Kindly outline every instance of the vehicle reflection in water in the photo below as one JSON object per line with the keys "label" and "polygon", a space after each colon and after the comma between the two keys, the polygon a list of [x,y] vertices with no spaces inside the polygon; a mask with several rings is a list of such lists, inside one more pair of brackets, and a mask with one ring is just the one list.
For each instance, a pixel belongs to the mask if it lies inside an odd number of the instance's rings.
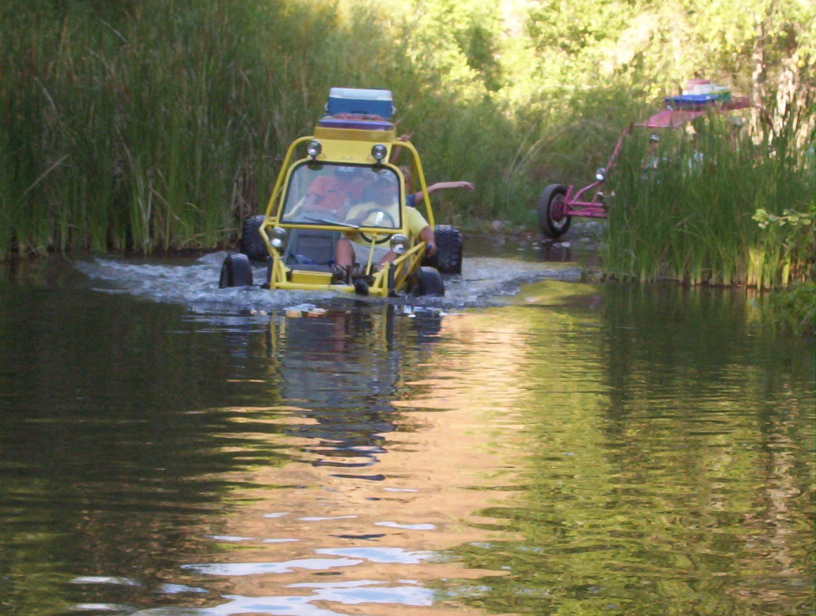
{"label": "vehicle reflection in water", "polygon": [[[436,309],[413,309],[403,306],[362,304],[332,309],[318,317],[270,317],[263,352],[270,361],[269,396],[285,403],[273,409],[279,422],[284,412],[291,459],[285,466],[229,474],[228,482],[244,487],[232,496],[240,503],[210,533],[220,548],[216,561],[185,564],[185,585],[208,589],[230,600],[201,614],[238,614],[252,606],[253,613],[288,614],[345,614],[316,608],[315,602],[350,606],[364,603],[371,614],[392,614],[396,604],[404,609],[433,606],[435,592],[428,586],[437,580],[486,576],[487,570],[469,570],[440,553],[465,541],[488,542],[493,534],[467,522],[481,520],[474,512],[509,493],[503,483],[487,477],[498,464],[492,455],[472,455],[484,445],[483,435],[466,429],[474,420],[473,412],[455,401],[443,408],[421,409],[430,378],[438,368],[430,364],[434,344],[441,338],[445,315]],[[460,613],[437,605],[433,614]]]}
{"label": "vehicle reflection in water", "polygon": [[553,262],[569,262],[573,260],[571,248],[569,242],[543,242],[541,246],[541,256],[544,261]]}
{"label": "vehicle reflection in water", "polygon": [[[312,464],[348,469],[372,466],[383,452],[382,437],[395,429],[396,410],[392,402],[398,391],[398,383],[405,371],[403,362],[418,364],[421,360],[420,354],[429,354],[422,344],[433,340],[440,330],[442,316],[438,310],[411,311],[413,336],[407,348],[394,347],[394,323],[397,307],[389,304],[375,308],[359,305],[346,309],[332,309],[319,317],[271,318],[268,339],[270,354],[278,359],[277,370],[280,377],[282,395],[290,404],[304,407],[303,416],[315,423],[298,428],[297,435],[318,441],[308,449],[318,458]],[[379,474],[365,477],[374,480],[383,479]]]}

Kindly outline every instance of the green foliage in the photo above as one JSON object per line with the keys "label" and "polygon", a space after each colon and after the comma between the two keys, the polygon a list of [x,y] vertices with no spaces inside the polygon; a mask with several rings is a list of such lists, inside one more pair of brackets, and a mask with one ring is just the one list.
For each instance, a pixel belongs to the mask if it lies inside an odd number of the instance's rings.
{"label": "green foliage", "polygon": [[775,288],[783,287],[796,280],[813,279],[813,215],[804,212],[813,209],[813,171],[805,165],[800,151],[789,148],[790,136],[783,133],[758,142],[738,130],[731,120],[720,114],[707,114],[695,120],[688,130],[665,131],[659,144],[648,142],[645,131],[636,131],[624,144],[618,166],[609,179],[616,196],[609,217],[610,236],[606,249],[606,266],[618,276],[646,280],[666,277],[690,282]]}
{"label": "green foliage", "polygon": [[795,334],[813,336],[816,323],[816,286],[814,282],[814,240],[816,213],[816,201],[808,211],[801,212],[785,209],[781,215],[774,215],[761,207],[753,216],[760,228],[775,236],[773,244],[782,246],[787,262],[796,262],[801,271],[790,272],[790,277],[798,281],[772,296],[769,301],[773,320]]}
{"label": "green foliage", "polygon": [[217,247],[234,241],[242,218],[263,207],[288,143],[311,131],[331,86],[390,88],[394,93],[400,130],[414,134],[430,181],[465,179],[477,184],[477,194],[450,191],[435,197],[441,217],[453,222],[476,217],[529,221],[538,193],[547,183],[582,183],[606,160],[620,132],[649,107],[699,73],[736,86],[765,104],[774,125],[759,140],[788,139],[780,164],[799,164],[793,154],[813,124],[816,7],[796,0],[757,0],[738,6],[726,1],[659,3],[648,0],[545,0],[486,3],[476,0],[292,0],[196,1],[129,0],[113,3],[96,0],[0,0],[0,256],[57,249],[138,250]]}
{"label": "green foliage", "polygon": [[781,324],[783,328],[797,335],[806,335],[813,336],[816,325],[816,284],[812,280],[793,284],[786,290],[772,295],[769,299],[771,310],[771,316],[775,323]]}

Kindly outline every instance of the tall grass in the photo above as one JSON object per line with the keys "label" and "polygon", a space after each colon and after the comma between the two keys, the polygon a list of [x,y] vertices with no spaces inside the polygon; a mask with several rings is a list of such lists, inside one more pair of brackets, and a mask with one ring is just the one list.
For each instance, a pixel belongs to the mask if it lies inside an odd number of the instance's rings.
{"label": "tall grass", "polygon": [[615,275],[646,281],[665,277],[695,284],[743,285],[762,288],[784,287],[794,280],[812,277],[813,247],[813,226],[781,226],[763,228],[754,217],[760,208],[773,216],[783,216],[785,211],[812,211],[814,206],[813,169],[802,149],[794,147],[793,128],[751,136],[720,114],[706,114],[682,131],[664,131],[656,151],[648,143],[648,132],[636,129],[626,142],[617,167],[611,172],[610,183],[615,195],[609,218],[609,237],[605,252],[605,267]]}
{"label": "tall grass", "polygon": [[[38,255],[51,250],[140,251],[223,247],[235,241],[243,218],[263,208],[289,142],[313,130],[331,86],[392,89],[398,110],[398,131],[413,133],[429,182],[457,179],[474,181],[478,192],[446,191],[433,196],[438,220],[458,224],[496,218],[534,224],[536,195],[547,183],[582,183],[603,163],[627,121],[642,115],[644,93],[611,83],[594,89],[532,88],[528,99],[503,98],[501,93],[481,86],[480,72],[458,57],[438,63],[416,58],[414,21],[400,21],[387,9],[396,3],[324,0],[125,0],[115,3],[0,0],[0,261],[15,252]],[[731,266],[715,253],[724,249],[718,239],[710,256],[684,247],[725,224],[734,245],[753,233],[747,208],[736,226],[720,204],[715,212],[702,210],[681,232],[667,226],[665,245],[637,239],[634,246],[610,245],[618,270],[644,277],[661,274],[713,279],[765,280],[776,266],[759,240]],[[618,198],[635,204],[651,192],[660,209],[610,223],[650,234],[668,223],[659,219],[678,198],[672,184],[684,179],[681,162],[673,174],[644,191],[624,197],[627,180],[624,173]],[[742,200],[757,202],[756,192],[776,187],[761,200],[800,202],[798,171],[789,185],[773,173],[788,173],[789,167],[773,169],[779,159],[753,164],[762,147],[754,143],[757,153],[741,162],[745,172],[764,178]],[[697,200],[729,203],[737,198],[720,180],[696,186]],[[456,80],[433,70],[449,61],[456,65]],[[686,205],[670,211],[675,224],[690,219]],[[669,255],[687,265],[652,267]],[[443,45],[444,53],[457,54],[457,45]],[[735,194],[744,188],[730,179]]]}
{"label": "tall grass", "polygon": [[[571,120],[565,114],[573,103],[560,100],[560,92],[539,94],[531,105],[515,109],[492,95],[464,98],[438,75],[430,75],[412,62],[406,43],[412,35],[409,25],[403,33],[375,3],[293,2],[282,0],[212,0],[132,0],[120,3],[55,3],[39,0],[24,2],[0,1],[0,260],[13,253],[41,254],[51,250],[150,251],[225,246],[236,239],[242,218],[263,208],[286,147],[294,139],[311,131],[332,86],[379,87],[393,90],[398,109],[398,130],[413,133],[430,182],[463,178],[477,183],[477,194],[451,191],[435,198],[440,220],[459,224],[477,218],[528,219],[541,184],[540,169],[555,147],[575,153],[575,147],[557,140]],[[556,176],[564,166],[558,161],[547,167]]]}
{"label": "tall grass", "polygon": [[206,2],[145,0],[114,5],[66,3],[61,13],[47,2],[0,3],[0,221],[0,259],[13,251],[38,254],[52,249],[141,250],[213,247],[228,242],[242,216],[256,210],[276,172],[275,165],[290,140],[310,128],[329,87],[313,75],[332,75],[335,56],[318,52],[309,40],[333,30],[336,17],[329,2],[288,7],[279,1]]}

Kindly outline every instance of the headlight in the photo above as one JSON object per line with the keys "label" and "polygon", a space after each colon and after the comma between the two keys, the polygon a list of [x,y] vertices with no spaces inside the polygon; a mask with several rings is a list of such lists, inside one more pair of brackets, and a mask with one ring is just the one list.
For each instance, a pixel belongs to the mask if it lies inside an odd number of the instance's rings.
{"label": "headlight", "polygon": [[275,227],[272,231],[270,235],[270,245],[276,249],[282,248],[285,243],[287,233],[285,229],[279,227]]}
{"label": "headlight", "polygon": [[385,145],[381,144],[377,144],[372,147],[371,154],[377,163],[381,163],[384,159],[387,153],[387,149]]}
{"label": "headlight", "polygon": [[396,234],[391,237],[390,242],[390,247],[392,251],[399,255],[403,254],[407,249],[409,245],[408,237],[402,234]]}
{"label": "headlight", "polygon": [[322,147],[319,141],[313,140],[308,143],[307,148],[307,155],[315,161],[322,151]]}
{"label": "headlight", "polygon": [[606,169],[602,167],[601,167],[596,170],[595,179],[598,181],[604,181],[606,176]]}

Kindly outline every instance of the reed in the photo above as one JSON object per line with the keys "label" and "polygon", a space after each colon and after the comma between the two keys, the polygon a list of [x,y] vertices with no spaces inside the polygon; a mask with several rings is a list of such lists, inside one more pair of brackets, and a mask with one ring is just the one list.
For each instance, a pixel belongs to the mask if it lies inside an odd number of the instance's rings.
{"label": "reed", "polygon": [[668,278],[695,284],[742,285],[761,288],[784,287],[794,280],[811,277],[813,227],[793,227],[761,228],[754,216],[760,208],[773,216],[782,216],[786,210],[804,212],[813,208],[813,170],[808,168],[802,151],[790,147],[793,135],[786,131],[756,135],[742,134],[724,115],[710,114],[695,121],[692,132],[672,131],[663,137],[656,151],[649,150],[646,133],[628,138],[610,182],[616,197],[609,216],[609,238],[605,251],[605,267],[616,276],[644,281]]}
{"label": "reed", "polygon": [[[409,42],[417,35],[409,19],[400,21],[376,3],[361,2],[262,0],[132,0],[126,3],[31,2],[0,2],[0,260],[15,252],[39,254],[52,250],[139,251],[225,247],[236,241],[242,219],[263,209],[289,142],[311,131],[332,86],[392,89],[398,106],[398,130],[413,133],[429,182],[464,178],[477,184],[477,194],[451,190],[433,197],[439,219],[456,224],[495,218],[534,225],[536,196],[547,183],[584,182],[608,155],[625,122],[640,115],[643,93],[614,85],[581,90],[537,89],[521,101],[503,97],[502,92],[478,87],[483,77],[462,58],[452,58],[457,80],[433,71],[444,63],[418,58]],[[732,202],[763,204],[769,199],[800,204],[798,170],[788,186],[788,166],[773,168],[774,159],[759,165],[746,159],[733,173],[751,173],[758,181],[756,191],[732,179],[694,186],[686,198],[718,204],[716,210],[691,214],[673,186],[687,179],[682,165],[662,170],[663,183],[624,197],[634,205],[648,197],[660,206],[609,222],[641,232],[639,239],[609,246],[615,269],[640,278],[663,275],[701,280],[771,281],[786,259],[795,277],[797,257],[778,252],[767,255],[764,242],[779,242],[781,237],[753,238],[758,228],[749,209],[740,209],[736,226]],[[753,241],[737,258],[727,257],[741,241]],[[724,225],[731,248],[712,233]],[[666,236],[658,245],[649,240],[657,228]],[[445,53],[457,53],[457,45],[443,46]]]}
{"label": "reed", "polygon": [[318,53],[292,60],[292,49],[308,49],[306,41],[294,41],[288,49],[273,48],[270,38],[285,31],[292,38],[315,35],[304,30],[304,23],[325,31],[333,19],[318,5],[298,7],[308,17],[259,0],[240,3],[148,0],[130,5],[134,12],[126,14],[116,8],[85,10],[67,8],[61,15],[42,2],[5,9],[0,24],[2,45],[0,107],[4,120],[0,125],[0,257],[8,256],[14,248],[23,253],[42,253],[52,249],[140,250],[212,247],[225,244],[247,210],[256,210],[275,172],[274,166],[291,137],[282,127],[301,133],[308,117],[318,117],[317,101],[281,107],[280,90],[301,95],[313,89],[303,76],[331,71],[313,70]]}
{"label": "reed", "polygon": [[128,4],[129,13],[115,6],[67,4],[60,13],[44,2],[5,8],[0,25],[2,47],[0,105],[4,120],[0,126],[0,259],[13,252],[40,254],[50,250],[141,251],[223,247],[236,239],[242,218],[263,208],[286,146],[295,138],[310,131],[321,112],[330,86],[392,88],[399,105],[400,129],[414,133],[430,180],[469,179],[478,185],[477,195],[450,192],[436,199],[440,218],[453,222],[492,217],[525,219],[539,187],[534,175],[544,156],[540,144],[549,140],[546,123],[530,114],[518,121],[509,105],[491,97],[464,98],[413,64],[387,16],[366,3],[339,6],[327,0],[306,3],[143,0]]}
{"label": "reed", "polygon": [[436,216],[457,225],[474,218],[487,219],[509,211],[518,190],[518,176],[505,175],[507,161],[513,157],[516,142],[510,122],[503,118],[501,107],[490,101],[482,101],[478,104],[458,103],[452,100],[435,100],[431,97],[423,103],[424,109],[409,119],[411,125],[421,127],[422,134],[413,140],[422,153],[426,176],[429,183],[447,180],[470,180],[477,186],[478,198],[472,193],[451,190],[434,197]]}

